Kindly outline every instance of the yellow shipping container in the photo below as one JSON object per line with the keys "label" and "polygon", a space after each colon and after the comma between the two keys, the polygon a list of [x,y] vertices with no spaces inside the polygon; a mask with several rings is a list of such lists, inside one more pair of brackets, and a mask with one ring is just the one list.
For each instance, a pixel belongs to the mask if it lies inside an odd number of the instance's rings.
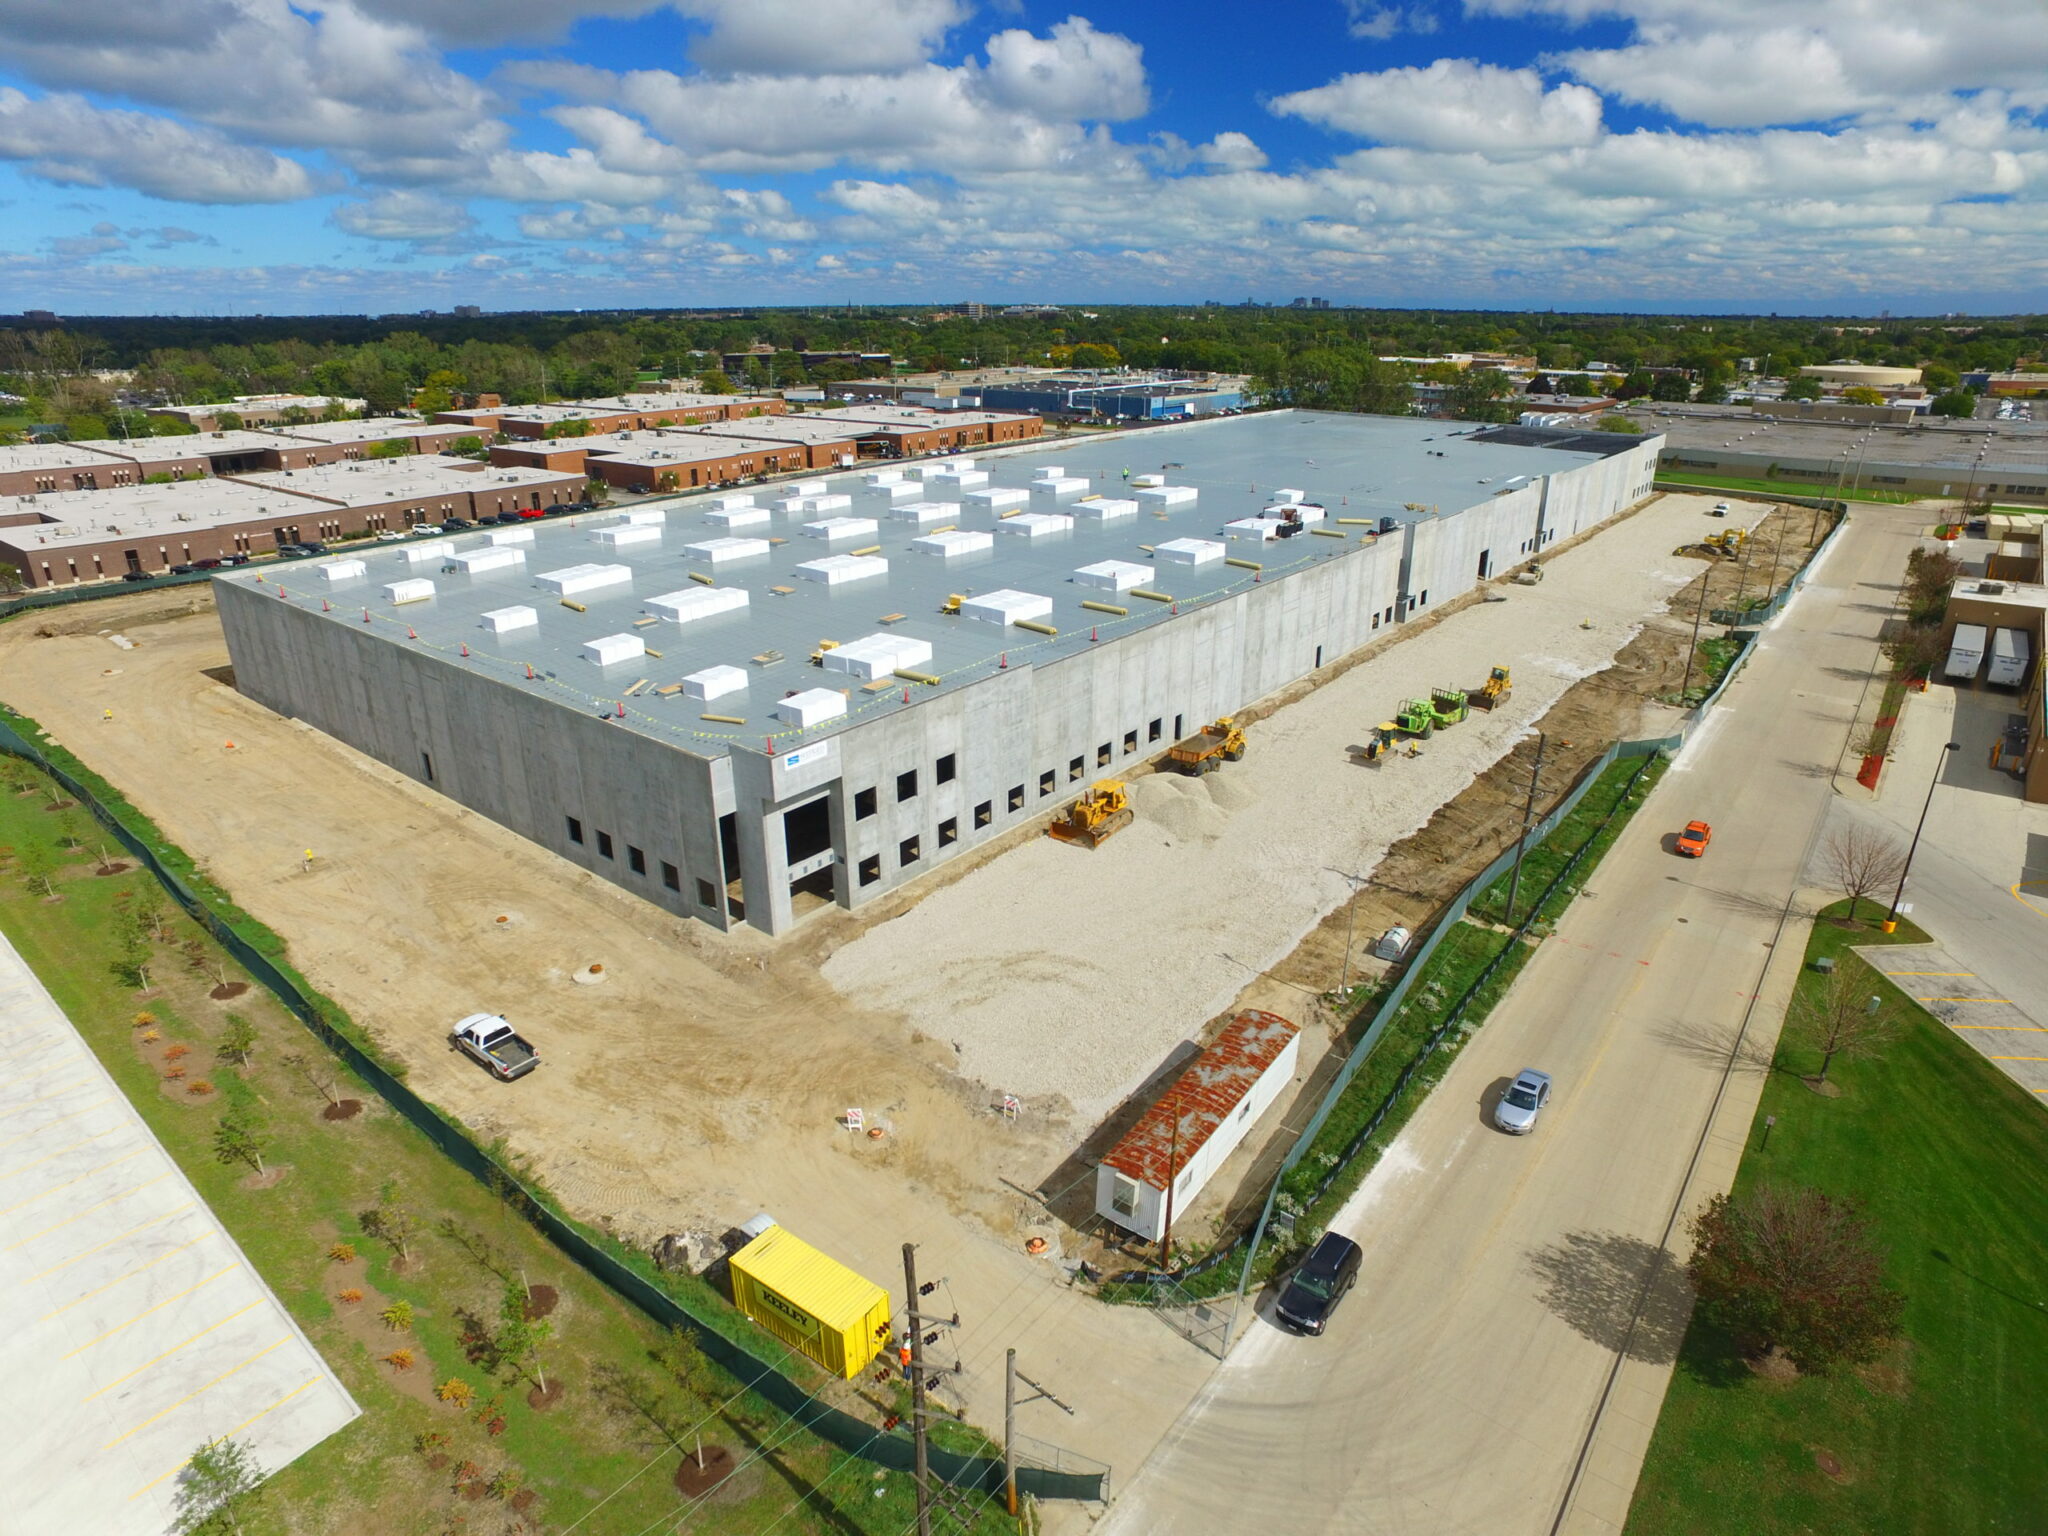
{"label": "yellow shipping container", "polygon": [[738,1310],[772,1335],[845,1379],[854,1378],[879,1352],[890,1321],[891,1307],[885,1290],[776,1225],[750,1242],[730,1259],[733,1296]]}

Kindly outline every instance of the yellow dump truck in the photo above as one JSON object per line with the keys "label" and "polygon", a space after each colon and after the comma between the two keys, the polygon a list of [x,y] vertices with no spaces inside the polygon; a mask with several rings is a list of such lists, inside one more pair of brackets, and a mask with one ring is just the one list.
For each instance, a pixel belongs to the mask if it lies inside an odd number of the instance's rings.
{"label": "yellow dump truck", "polygon": [[780,1341],[845,1379],[856,1377],[880,1351],[889,1331],[891,1308],[886,1290],[807,1244],[779,1225],[770,1225],[729,1260],[733,1300],[739,1311]]}

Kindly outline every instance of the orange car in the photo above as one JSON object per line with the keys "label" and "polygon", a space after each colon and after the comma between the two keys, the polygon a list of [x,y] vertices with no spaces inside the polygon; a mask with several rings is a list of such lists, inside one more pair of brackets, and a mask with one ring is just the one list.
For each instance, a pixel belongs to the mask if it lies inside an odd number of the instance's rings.
{"label": "orange car", "polygon": [[1695,858],[1702,857],[1712,837],[1711,825],[1704,821],[1696,820],[1687,824],[1676,840],[1676,851],[1682,855]]}

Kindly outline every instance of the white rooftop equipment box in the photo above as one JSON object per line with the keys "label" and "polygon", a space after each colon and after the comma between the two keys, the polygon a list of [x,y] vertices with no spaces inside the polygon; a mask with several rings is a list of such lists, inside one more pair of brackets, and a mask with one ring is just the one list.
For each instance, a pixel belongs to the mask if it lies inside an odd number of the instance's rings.
{"label": "white rooftop equipment box", "polygon": [[1217,541],[1188,538],[1173,540],[1157,545],[1154,551],[1155,559],[1170,564],[1194,566],[1215,562],[1224,558],[1227,546]]}
{"label": "white rooftop equipment box", "polygon": [[959,610],[964,618],[1003,625],[1007,625],[1023,620],[1040,620],[1051,614],[1054,605],[1051,598],[1012,589],[1001,589],[996,591],[964,599]]}
{"label": "white rooftop equipment box", "polygon": [[770,513],[760,508],[750,506],[738,508],[713,510],[707,514],[706,521],[712,525],[731,530],[768,524],[772,522]]}
{"label": "white rooftop equipment box", "polygon": [[1120,592],[1139,586],[1154,578],[1151,567],[1122,561],[1109,560],[1078,568],[1074,574],[1078,584],[1098,589]]}
{"label": "white rooftop equipment box", "polygon": [[802,728],[809,728],[843,716],[847,713],[846,698],[835,690],[819,688],[803,691],[781,700],[776,705],[773,712],[779,719]]}
{"label": "white rooftop equipment box", "polygon": [[748,684],[748,675],[743,669],[728,665],[718,665],[687,675],[681,679],[683,695],[687,698],[709,701],[745,690]]}
{"label": "white rooftop equipment box", "polygon": [[650,507],[628,510],[620,513],[617,527],[642,526],[660,527],[665,521],[667,511],[663,508]]}
{"label": "white rooftop equipment box", "polygon": [[708,501],[712,510],[731,511],[755,506],[753,493],[724,493],[712,496]]}
{"label": "white rooftop equipment box", "polygon": [[998,531],[1010,536],[1032,539],[1068,532],[1073,527],[1073,517],[1059,514],[1027,512],[1000,521],[995,525]]}
{"label": "white rooftop equipment box", "polygon": [[993,488],[967,491],[962,498],[963,505],[971,509],[998,512],[1027,505],[1030,499],[1027,491],[1020,488]]}
{"label": "white rooftop equipment box", "polygon": [[1192,505],[1199,499],[1197,489],[1190,487],[1160,485],[1146,487],[1136,491],[1136,497],[1142,505],[1160,508],[1168,508]]}
{"label": "white rooftop equipment box", "polygon": [[872,681],[891,674],[901,668],[921,666],[932,659],[933,649],[931,643],[907,636],[882,633],[867,636],[825,652],[822,659],[824,670],[851,674],[865,681]]}
{"label": "white rooftop equipment box", "polygon": [[875,519],[844,517],[835,517],[803,524],[802,532],[805,536],[835,542],[858,538],[872,537],[878,533],[879,525]]}
{"label": "white rooftop equipment box", "polygon": [[911,545],[913,550],[948,558],[986,551],[993,548],[994,536],[990,532],[979,530],[950,530],[913,539]]}
{"label": "white rooftop equipment box", "polygon": [[386,585],[380,589],[381,598],[392,604],[398,605],[427,600],[434,598],[436,589],[433,581],[422,578],[412,578]]}
{"label": "white rooftop equipment box", "polygon": [[772,546],[768,540],[756,538],[727,537],[690,543],[684,546],[684,555],[706,561],[714,565],[764,556],[771,552]]}
{"label": "white rooftop equipment box", "polygon": [[571,596],[616,586],[630,585],[633,573],[631,566],[610,564],[584,563],[537,574],[534,579],[537,586],[561,596]]}
{"label": "white rooftop equipment box", "polygon": [[664,531],[658,525],[624,525],[596,530],[594,537],[597,543],[607,549],[658,544]]}
{"label": "white rooftop equipment box", "polygon": [[1244,518],[1225,523],[1223,531],[1227,539],[1263,542],[1273,540],[1280,524],[1275,520],[1260,518]]}
{"label": "white rooftop equipment box", "polygon": [[1135,500],[1115,498],[1085,499],[1073,504],[1071,510],[1074,516],[1086,520],[1107,522],[1136,516],[1138,504]]}
{"label": "white rooftop equipment box", "polygon": [[687,623],[748,607],[748,591],[740,588],[693,587],[648,599],[642,606],[656,617],[678,623]]}
{"label": "white rooftop equipment box", "polygon": [[1035,478],[1030,487],[1033,502],[1070,500],[1078,497],[1087,491],[1089,483],[1086,479],[1077,477]]}
{"label": "white rooftop equipment box", "polygon": [[1134,488],[1150,488],[1161,487],[1165,485],[1164,475],[1147,473],[1131,477],[1129,483]]}
{"label": "white rooftop equipment box", "polygon": [[396,552],[401,562],[410,566],[418,566],[437,562],[444,558],[444,547],[438,541],[421,544],[410,543],[400,546]]}
{"label": "white rooftop equipment box", "polygon": [[519,630],[539,627],[537,611],[531,606],[517,605],[481,614],[481,627],[494,635],[500,635]]}
{"label": "white rooftop equipment box", "polygon": [[886,558],[876,556],[835,555],[795,565],[794,573],[803,579],[835,586],[886,576],[890,565]]}
{"label": "white rooftop equipment box", "polygon": [[483,535],[484,543],[494,546],[531,545],[535,540],[535,531],[529,527],[508,527],[488,530]]}
{"label": "white rooftop equipment box", "polygon": [[793,488],[795,494],[805,496],[823,495],[827,493],[829,489],[828,482],[821,480],[810,480],[797,483]]}
{"label": "white rooftop equipment box", "polygon": [[959,515],[959,508],[951,503],[924,501],[918,501],[891,508],[888,515],[892,520],[909,522],[921,527],[955,518]]}
{"label": "white rooftop equipment box", "polygon": [[360,559],[345,559],[332,562],[320,568],[320,577],[328,583],[338,583],[362,577],[368,572],[365,562]]}
{"label": "white rooftop equipment box", "polygon": [[1064,470],[1062,466],[1054,465],[1043,465],[1034,469],[1032,477],[1034,481],[1041,481],[1058,479],[1064,477]]}
{"label": "white rooftop equipment box", "polygon": [[630,634],[615,634],[594,639],[583,644],[580,649],[582,657],[601,666],[607,666],[645,656],[645,645],[639,636]]}
{"label": "white rooftop equipment box", "polygon": [[502,569],[523,568],[526,559],[524,550],[514,548],[489,547],[475,550],[453,552],[449,555],[444,569],[471,575]]}

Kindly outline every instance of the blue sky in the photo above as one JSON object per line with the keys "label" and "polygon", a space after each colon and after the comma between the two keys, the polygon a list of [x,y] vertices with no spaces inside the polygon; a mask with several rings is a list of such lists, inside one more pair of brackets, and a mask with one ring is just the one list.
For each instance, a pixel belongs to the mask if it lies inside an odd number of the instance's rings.
{"label": "blue sky", "polygon": [[1178,302],[1319,294],[1341,303],[1560,309],[1986,312],[2040,307],[2048,267],[2048,30],[2036,5],[1907,4],[1902,0],[1278,0],[1257,6],[1154,0],[357,0],[0,0],[0,310],[199,313],[953,301]]}

